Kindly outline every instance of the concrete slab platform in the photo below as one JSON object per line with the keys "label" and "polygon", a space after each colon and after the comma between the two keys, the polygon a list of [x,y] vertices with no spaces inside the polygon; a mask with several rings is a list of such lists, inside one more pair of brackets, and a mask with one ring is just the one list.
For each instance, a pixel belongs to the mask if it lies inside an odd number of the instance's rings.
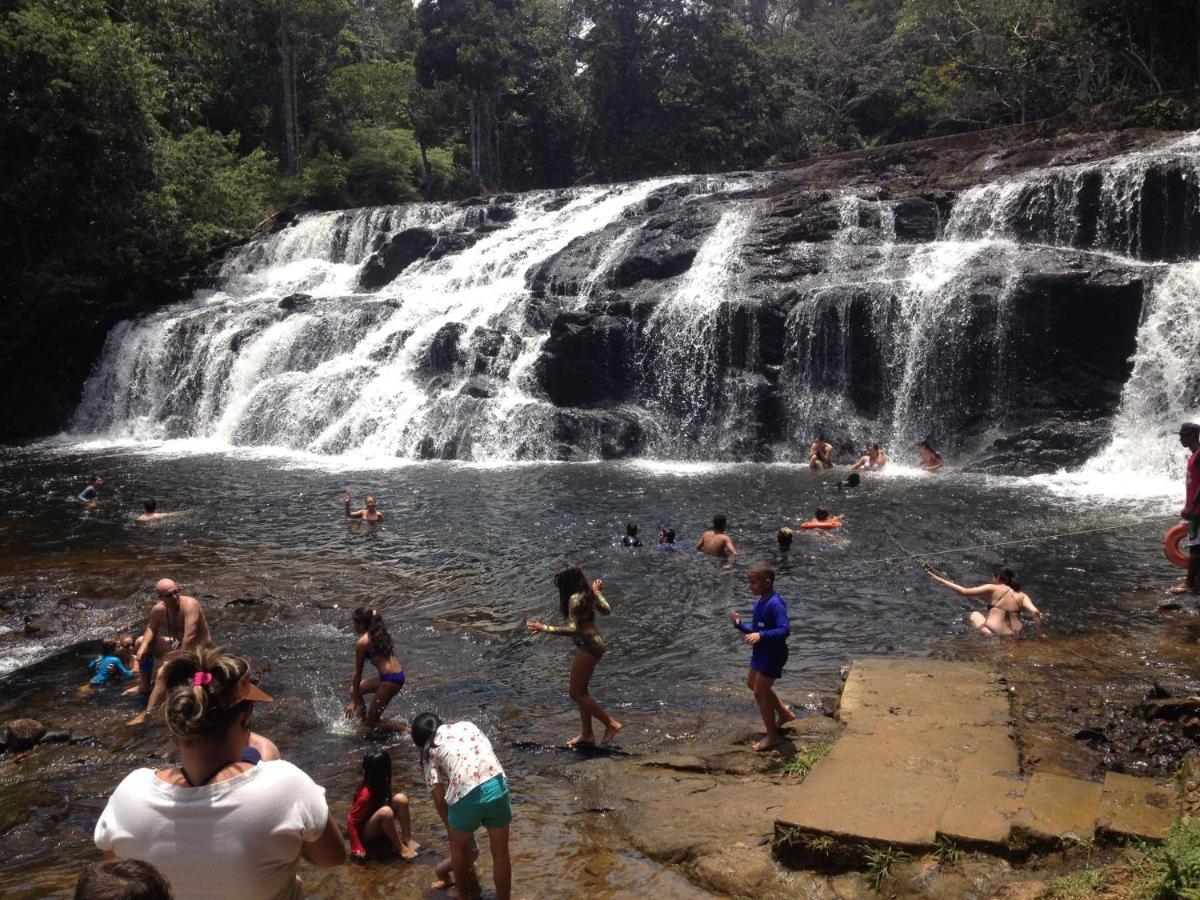
{"label": "concrete slab platform", "polygon": [[955,785],[937,826],[938,835],[957,843],[995,852],[1004,852],[1012,819],[1020,807],[1026,786],[1024,781],[1014,778],[992,775],[966,775]]}
{"label": "concrete slab platform", "polygon": [[840,762],[829,757],[818,763],[776,817],[777,826],[790,827],[845,840],[857,840],[910,847],[931,845],[935,839],[936,827],[949,794],[949,785],[941,778],[916,774],[897,769],[866,766],[856,759]]}
{"label": "concrete slab platform", "polygon": [[1164,839],[1180,812],[1179,796],[1173,784],[1111,772],[1106,774],[1097,820],[1097,833],[1157,842]]}
{"label": "concrete slab platform", "polygon": [[848,674],[838,706],[838,719],[852,729],[869,730],[873,722],[881,718],[926,719],[961,724],[1006,726],[1011,718],[1007,687],[998,682],[996,673],[986,664],[927,660],[868,659],[856,661]]}
{"label": "concrete slab platform", "polygon": [[1038,771],[1030,779],[1019,809],[1013,819],[1011,840],[1018,844],[1032,841],[1036,843],[1051,842],[1073,838],[1080,841],[1094,840],[1096,820],[1102,792],[1102,785]]}

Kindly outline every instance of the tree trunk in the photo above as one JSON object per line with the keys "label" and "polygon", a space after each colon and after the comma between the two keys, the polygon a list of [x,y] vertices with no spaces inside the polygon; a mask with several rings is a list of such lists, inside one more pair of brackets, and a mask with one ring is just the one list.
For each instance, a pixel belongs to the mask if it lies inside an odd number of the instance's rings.
{"label": "tree trunk", "polygon": [[431,192],[432,178],[431,166],[428,159],[426,143],[418,138],[418,144],[420,152],[423,171],[422,196],[428,200]]}
{"label": "tree trunk", "polygon": [[294,76],[288,30],[287,6],[285,2],[280,8],[279,47],[281,62],[281,77],[283,92],[283,115],[285,154],[288,174],[295,175],[300,172],[299,141]]}

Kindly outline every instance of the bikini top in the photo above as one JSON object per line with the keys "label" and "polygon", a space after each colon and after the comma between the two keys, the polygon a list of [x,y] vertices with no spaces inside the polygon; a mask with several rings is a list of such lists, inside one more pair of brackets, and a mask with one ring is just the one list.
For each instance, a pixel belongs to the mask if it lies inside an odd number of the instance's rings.
{"label": "bikini top", "polygon": [[1005,614],[1009,627],[1014,631],[1020,630],[1021,624],[1019,606],[1017,610],[1007,610],[1000,606],[1000,602],[1014,590],[1009,585],[1006,590],[999,598],[989,603],[989,608],[994,609],[999,609]]}

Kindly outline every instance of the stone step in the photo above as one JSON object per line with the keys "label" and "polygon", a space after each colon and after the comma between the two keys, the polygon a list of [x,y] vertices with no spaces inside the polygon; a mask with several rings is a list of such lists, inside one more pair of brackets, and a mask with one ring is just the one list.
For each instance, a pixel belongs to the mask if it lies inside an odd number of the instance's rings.
{"label": "stone step", "polygon": [[1105,778],[1097,821],[1097,831],[1101,836],[1157,842],[1164,839],[1181,812],[1179,791],[1170,783],[1118,773],[1108,772]]}
{"label": "stone step", "polygon": [[1006,852],[1012,820],[1021,805],[1027,783],[1015,777],[1000,775],[966,775],[957,782],[942,814],[937,829],[937,836],[964,847],[998,853]]}
{"label": "stone step", "polygon": [[1019,809],[1013,818],[1009,844],[1015,846],[1058,844],[1065,842],[1086,842],[1094,840],[1096,823],[1102,791],[1102,785],[1051,773],[1037,772],[1030,778]]}

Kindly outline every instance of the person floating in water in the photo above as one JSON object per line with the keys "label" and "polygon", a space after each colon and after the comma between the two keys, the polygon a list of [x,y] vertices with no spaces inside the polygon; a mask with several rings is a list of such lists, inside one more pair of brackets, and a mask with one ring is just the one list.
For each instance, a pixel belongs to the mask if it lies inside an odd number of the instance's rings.
{"label": "person floating in water", "polygon": [[944,463],[943,457],[930,444],[928,439],[924,439],[916,444],[920,454],[921,460],[920,464],[921,468],[927,471],[935,471],[939,470],[943,467]]}
{"label": "person floating in water", "polygon": [[793,544],[794,533],[791,528],[785,526],[780,528],[777,533],[777,542],[781,552],[788,552]]}
{"label": "person floating in water", "polygon": [[642,543],[638,536],[638,527],[636,523],[631,522],[626,524],[626,532],[621,544],[625,547],[642,547]]}
{"label": "person floating in water", "polygon": [[133,678],[137,673],[128,666],[132,660],[131,647],[123,646],[119,637],[110,637],[102,640],[100,654],[89,663],[88,668],[93,676],[88,684],[95,685],[105,685],[114,677]]}
{"label": "person floating in water", "polygon": [[369,522],[383,522],[384,514],[377,509],[377,502],[375,496],[369,492],[364,499],[365,508],[353,511],[350,508],[353,497],[349,491],[343,495],[345,513],[347,517]]}
{"label": "person floating in water", "polygon": [[750,567],[747,576],[750,589],[756,599],[750,623],[742,622],[739,611],[730,612],[733,625],[745,635],[744,641],[753,648],[747,680],[747,685],[753,693],[764,723],[766,735],[752,746],[755,751],[762,752],[781,743],[779,728],[796,718],[795,713],[782,702],[773,690],[773,684],[781,675],[788,658],[787,636],[791,633],[786,604],[774,588],[776,574],[774,568],[766,562],[756,562]]}
{"label": "person floating in water", "polygon": [[713,517],[711,529],[704,532],[697,542],[695,549],[712,556],[724,559],[737,556],[737,551],[733,541],[726,533],[727,519],[725,515],[719,514]]}
{"label": "person floating in water", "polygon": [[802,528],[819,530],[828,529],[835,529],[842,526],[843,520],[839,517],[832,517],[828,508],[822,506],[815,508],[813,518],[802,524]]}
{"label": "person floating in water", "polygon": [[[359,607],[353,613],[352,622],[357,638],[355,648],[355,665],[350,691],[351,701],[346,708],[347,715],[358,717],[370,727],[383,730],[402,731],[404,726],[384,722],[381,717],[387,705],[404,686],[406,678],[403,668],[394,654],[394,643],[378,610]],[[378,675],[363,679],[364,662],[369,660],[378,671]],[[363,697],[366,693],[373,695],[369,708],[365,707]]]}
{"label": "person floating in water", "polygon": [[76,500],[87,508],[93,508],[98,500],[98,492],[103,483],[102,477],[95,474],[90,477],[88,484],[78,496]]}
{"label": "person floating in water", "polygon": [[138,644],[135,659],[140,674],[139,685],[124,692],[149,694],[146,710],[126,723],[139,726],[167,693],[161,665],[150,686],[155,657],[162,657],[175,650],[199,652],[213,644],[202,606],[196,598],[181,594],[177,584],[167,577],[157,582],[155,588],[157,599],[151,610],[147,626]]}
{"label": "person floating in water", "polygon": [[856,462],[850,466],[851,470],[863,469],[867,471],[882,471],[885,467],[888,461],[887,455],[881,450],[880,445],[876,443],[869,446],[864,455]]}
{"label": "person floating in water", "polygon": [[809,467],[814,470],[825,470],[833,467],[833,445],[826,441],[824,435],[818,435],[810,446]]}
{"label": "person floating in water", "polygon": [[155,521],[173,516],[179,515],[185,511],[157,512],[157,502],[153,499],[148,499],[144,501],[144,512],[140,514],[136,517],[135,521],[140,522],[148,522]]}
{"label": "person floating in water", "polygon": [[851,489],[859,487],[862,478],[858,472],[851,472],[844,481],[839,481],[837,485],[838,490]]}
{"label": "person floating in water", "polygon": [[605,653],[606,645],[596,625],[594,613],[611,614],[611,607],[602,594],[603,582],[598,578],[589,584],[581,567],[571,564],[561,568],[555,573],[554,580],[559,593],[561,615],[570,622],[564,626],[549,626],[536,619],[528,621],[527,626],[531,632],[571,636],[577,649],[570,672],[569,697],[578,705],[581,723],[580,735],[567,742],[569,747],[595,743],[592,720],[596,718],[606,727],[601,741],[607,746],[624,726],[611,717],[589,692],[590,680],[596,665]]}
{"label": "person floating in water", "polygon": [[1200,591],[1200,424],[1188,422],[1182,425],[1178,433],[1181,445],[1191,451],[1186,467],[1185,502],[1180,512],[1180,517],[1188,522],[1188,539],[1189,553],[1187,574],[1177,585],[1170,589],[1169,593],[1178,594]]}
{"label": "person floating in water", "polygon": [[409,799],[402,793],[392,793],[392,761],[386,748],[367,752],[362,761],[363,777],[347,817],[347,827],[351,859],[365,861],[368,854],[368,845],[385,837],[405,861],[415,859],[421,846],[412,839]]}
{"label": "person floating in water", "polygon": [[1023,627],[1021,612],[1027,612],[1032,619],[1039,637],[1043,636],[1041,614],[1028,595],[1022,592],[1016,574],[1010,567],[994,566],[992,582],[971,588],[961,586],[942,576],[926,564],[925,571],[930,580],[949,588],[964,597],[985,599],[988,605],[987,614],[972,610],[968,618],[970,624],[985,636],[1018,636]]}
{"label": "person floating in water", "polygon": [[658,533],[654,550],[669,552],[677,551],[680,548],[676,542],[676,534],[674,529],[667,527],[663,527]]}

